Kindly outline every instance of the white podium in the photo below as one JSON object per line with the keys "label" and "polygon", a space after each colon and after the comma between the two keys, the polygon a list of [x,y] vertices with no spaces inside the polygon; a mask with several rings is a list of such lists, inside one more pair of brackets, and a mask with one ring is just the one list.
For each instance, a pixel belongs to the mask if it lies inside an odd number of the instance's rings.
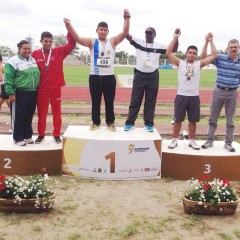
{"label": "white podium", "polygon": [[162,139],[156,129],[152,132],[148,132],[142,128],[135,128],[134,130],[127,132],[122,128],[118,127],[116,132],[112,132],[103,127],[94,131],[90,131],[88,126],[79,126],[69,125],[63,136],[62,171],[63,175],[84,177],[89,178],[117,180],[142,179],[153,178],[160,178],[161,174],[161,143]]}

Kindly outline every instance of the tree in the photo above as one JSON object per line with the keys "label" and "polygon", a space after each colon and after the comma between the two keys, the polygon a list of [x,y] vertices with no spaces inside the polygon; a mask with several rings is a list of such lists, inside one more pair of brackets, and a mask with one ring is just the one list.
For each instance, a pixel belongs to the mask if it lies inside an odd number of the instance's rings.
{"label": "tree", "polygon": [[9,56],[9,57],[14,55],[15,54],[13,50],[10,48],[6,46],[0,46],[0,53],[3,55]]}
{"label": "tree", "polygon": [[[53,46],[56,46],[54,47],[65,45],[67,43],[67,39],[65,35],[63,34],[57,34],[59,35],[54,35],[53,38]],[[80,48],[76,45],[76,47],[72,50],[71,54],[78,56],[79,56],[79,52]]]}

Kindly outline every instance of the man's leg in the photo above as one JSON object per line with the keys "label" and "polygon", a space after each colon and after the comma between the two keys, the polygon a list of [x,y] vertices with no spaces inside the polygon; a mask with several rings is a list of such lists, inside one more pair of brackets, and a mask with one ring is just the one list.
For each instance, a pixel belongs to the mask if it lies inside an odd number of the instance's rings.
{"label": "man's leg", "polygon": [[55,137],[59,137],[61,134],[62,119],[61,112],[61,88],[55,88],[50,91],[50,100],[51,108],[53,119],[53,136]]}
{"label": "man's leg", "polygon": [[221,111],[224,104],[224,90],[217,88],[215,88],[213,92],[212,102],[211,107],[209,121],[209,127],[208,131],[207,142],[212,143],[213,143],[214,139],[215,132],[217,128],[217,122]]}
{"label": "man's leg", "polygon": [[101,102],[102,92],[100,81],[101,76],[90,75],[89,78],[89,82],[90,92],[92,103],[92,118],[93,124],[98,125],[100,125],[101,124],[100,113]]}
{"label": "man's leg", "polygon": [[226,119],[226,134],[225,141],[227,144],[231,144],[234,139],[233,133],[234,131],[235,126],[234,125],[234,118],[237,104],[238,92],[239,91],[236,90],[232,91],[226,92],[225,111]]}
{"label": "man's leg", "polygon": [[114,75],[109,75],[111,76],[104,76],[101,80],[101,84],[104,97],[105,107],[105,114],[106,118],[105,120],[107,125],[113,124],[115,121],[114,106],[114,102],[116,90],[116,80]]}
{"label": "man's leg", "polygon": [[189,122],[188,125],[189,135],[189,139],[195,139],[196,138],[195,134],[196,136],[196,122]]}
{"label": "man's leg", "polygon": [[173,138],[176,138],[177,139],[179,135],[182,125],[182,122],[177,122],[175,121],[173,125]]}
{"label": "man's leg", "polygon": [[159,74],[158,70],[149,75],[146,80],[148,82],[145,82],[146,85],[145,90],[145,94],[144,113],[144,119],[145,125],[149,126],[153,126],[154,124],[154,117],[156,102],[158,92],[159,82]]}
{"label": "man's leg", "polygon": [[130,103],[128,117],[125,123],[127,125],[135,125],[135,122],[140,109],[144,94],[144,82],[142,81],[142,77],[141,73],[137,72],[135,72],[133,82],[133,84],[131,96],[131,101]]}

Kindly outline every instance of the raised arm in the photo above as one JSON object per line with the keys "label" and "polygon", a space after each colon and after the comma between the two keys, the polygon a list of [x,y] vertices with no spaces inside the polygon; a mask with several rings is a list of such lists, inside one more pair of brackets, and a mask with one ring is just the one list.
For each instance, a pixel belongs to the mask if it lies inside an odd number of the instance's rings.
{"label": "raised arm", "polygon": [[177,66],[179,66],[180,59],[173,54],[174,46],[177,44],[179,36],[181,35],[181,33],[180,29],[176,29],[174,33],[174,34],[173,38],[168,47],[166,51],[166,54],[168,58],[169,58],[171,62]]}
{"label": "raised arm", "polygon": [[89,47],[91,50],[93,41],[91,38],[84,38],[79,36],[76,31],[73,27],[71,23],[70,19],[64,18],[64,22],[67,30],[69,31],[67,32],[70,32],[74,40],[78,43],[86,47]]}
{"label": "raised arm", "polygon": [[126,9],[124,9],[124,15],[123,13],[124,22],[123,31],[119,34],[116,36],[111,38],[110,40],[113,47],[114,48],[120,43],[124,40],[124,39],[129,33],[130,24],[130,20],[131,16],[128,10]]}
{"label": "raised arm", "polygon": [[126,37],[126,39],[130,42],[132,39],[132,35],[128,33]]}
{"label": "raised arm", "polygon": [[211,37],[213,37],[212,33],[208,33],[205,37],[205,41],[202,51],[200,55],[200,59],[203,59],[207,57],[207,50],[210,36]]}
{"label": "raised arm", "polygon": [[[209,56],[207,56],[207,49],[208,43],[205,42],[202,52],[203,53],[201,57],[202,59],[200,60],[201,64],[201,67],[203,67],[211,63],[217,56],[217,50],[215,45],[213,41],[213,35],[212,33],[208,33],[208,35],[204,38],[210,43],[211,51],[211,55]],[[205,58],[202,58],[202,56],[205,56]]]}

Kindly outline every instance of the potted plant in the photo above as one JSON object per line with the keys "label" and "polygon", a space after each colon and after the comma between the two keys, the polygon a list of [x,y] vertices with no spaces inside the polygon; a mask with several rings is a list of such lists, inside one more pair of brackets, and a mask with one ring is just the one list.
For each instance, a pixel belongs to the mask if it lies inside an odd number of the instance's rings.
{"label": "potted plant", "polygon": [[50,189],[48,184],[49,180],[48,174],[38,174],[30,176],[26,178],[23,178],[19,176],[12,176],[10,177],[0,176],[0,210],[8,211],[13,212],[43,212],[48,211],[52,209],[55,202],[55,196],[54,192]]}
{"label": "potted plant", "polygon": [[189,188],[184,195],[183,201],[184,211],[189,214],[215,215],[227,215],[234,214],[239,203],[239,199],[233,190],[228,181],[224,179],[220,179],[216,178],[212,180],[208,180],[208,176],[206,175],[200,180],[196,179],[192,179],[187,181]]}

